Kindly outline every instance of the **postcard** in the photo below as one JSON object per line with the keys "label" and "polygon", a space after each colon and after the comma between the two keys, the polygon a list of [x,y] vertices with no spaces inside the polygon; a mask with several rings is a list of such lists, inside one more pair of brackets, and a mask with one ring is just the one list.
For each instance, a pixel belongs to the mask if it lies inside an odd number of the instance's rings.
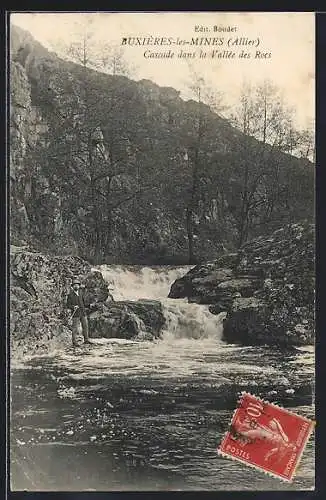
{"label": "postcard", "polygon": [[314,456],[315,400],[315,221],[314,217],[315,181],[315,15],[309,12],[34,12],[10,12],[8,51],[10,83],[8,177],[10,181],[10,397],[10,486],[12,491],[216,491],[314,490],[315,476]]}

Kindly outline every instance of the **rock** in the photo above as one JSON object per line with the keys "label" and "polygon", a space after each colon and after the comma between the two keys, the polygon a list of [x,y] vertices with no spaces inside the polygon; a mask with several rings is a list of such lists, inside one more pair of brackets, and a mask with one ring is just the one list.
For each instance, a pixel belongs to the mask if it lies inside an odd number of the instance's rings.
{"label": "rock", "polygon": [[89,305],[89,304],[93,303],[97,304],[98,303],[104,302],[108,300],[109,296],[108,284],[104,280],[102,274],[98,271],[92,271],[86,275],[83,280],[83,284],[85,288],[85,295],[84,293],[85,300],[85,304]]}
{"label": "rock", "polygon": [[196,276],[192,279],[192,283],[196,286],[197,283],[203,285],[216,285],[216,283],[224,282],[225,280],[229,280],[233,277],[233,273],[232,269],[226,268],[218,268],[220,269],[213,270],[208,274],[201,276],[196,277]]}
{"label": "rock", "polygon": [[12,303],[19,301],[25,302],[29,303],[29,302],[33,301],[33,296],[26,291],[25,289],[18,286],[12,285],[10,289],[10,299]]}
{"label": "rock", "polygon": [[140,331],[135,338],[135,340],[144,341],[149,341],[153,340],[153,336],[148,332]]}
{"label": "rock", "polygon": [[290,225],[276,231],[269,236],[261,236],[247,243],[235,254],[224,255],[214,261],[195,266],[183,277],[174,282],[169,293],[170,298],[188,297],[188,301],[209,304],[209,311],[215,315],[227,310],[227,316],[224,322],[224,337],[227,341],[248,344],[299,345],[314,343],[314,299],[315,281],[314,258],[314,225],[305,222]]}
{"label": "rock", "polygon": [[143,299],[135,302],[130,301],[125,303],[129,309],[140,318],[155,337],[159,336],[163,327],[165,323],[165,318],[163,314],[163,310],[162,305],[159,301],[153,300],[147,300]]}
{"label": "rock", "polygon": [[239,260],[239,254],[236,252],[230,252],[222,255],[217,258],[214,262],[217,263],[220,268],[228,268],[233,269],[237,267]]}
{"label": "rock", "polygon": [[177,280],[172,285],[168,298],[181,298],[188,297],[189,302],[194,302],[204,304],[211,304],[220,300],[226,296],[222,289],[218,288],[220,283],[227,283],[227,280],[231,280],[233,274],[232,270],[225,268],[215,270],[206,266],[202,268],[200,266],[196,266],[196,268],[192,270],[185,276]]}
{"label": "rock", "polygon": [[37,293],[32,283],[24,276],[16,276],[11,270],[11,285],[23,289],[31,296],[37,299]]}
{"label": "rock", "polygon": [[146,327],[143,321],[133,312],[126,310],[122,316],[120,322],[119,329],[119,333],[118,337],[129,339],[135,338],[139,334],[146,331]]}
{"label": "rock", "polygon": [[106,304],[101,311],[97,311],[90,314],[89,319],[90,333],[92,337],[121,338],[129,339],[133,338],[149,340],[159,336],[165,323],[162,306],[159,301],[142,300],[137,302],[129,301],[121,301]]}
{"label": "rock", "polygon": [[218,284],[217,287],[218,290],[227,291],[233,293],[239,293],[245,297],[250,297],[253,293],[260,285],[260,281],[254,278],[243,278],[239,279],[231,279],[227,281],[224,281]]}
{"label": "rock", "polygon": [[74,276],[84,276],[91,272],[90,265],[78,257],[67,256],[69,257],[45,255],[41,253],[22,250],[14,252],[10,256],[10,266],[12,274],[17,278],[18,276],[22,281],[30,283],[35,290],[41,303],[52,305],[56,303],[61,304],[65,300],[65,296],[70,286],[71,280]]}
{"label": "rock", "polygon": [[234,297],[230,297],[229,299],[226,298],[216,304],[214,304],[209,306],[209,311],[213,314],[217,315],[223,312],[229,311],[229,310],[231,307],[234,299],[232,298]]}
{"label": "rock", "polygon": [[213,314],[217,315],[226,310],[219,302],[218,304],[210,305],[209,307],[209,311]]}
{"label": "rock", "polygon": [[211,276],[207,275],[198,276],[198,273],[192,277],[188,275],[175,281],[168,296],[171,298],[181,298],[188,297],[188,301],[203,304],[208,304],[221,303],[232,298],[237,294],[241,296],[251,296],[260,285],[261,281],[255,276],[238,276],[231,270],[222,268],[217,270],[212,270]]}
{"label": "rock", "polygon": [[260,340],[265,339],[266,333],[265,329],[266,313],[266,304],[252,296],[251,298],[238,298],[234,300],[229,313],[223,324],[223,333],[224,339],[231,343],[253,344],[261,343]]}
{"label": "rock", "polygon": [[192,288],[191,279],[188,272],[188,274],[183,277],[176,280],[174,282],[171,286],[170,291],[168,297],[171,298],[176,298],[174,299],[180,298],[191,297],[192,295]]}
{"label": "rock", "polygon": [[10,333],[12,354],[17,357],[38,352],[46,352],[53,346],[71,341],[71,333],[67,323],[69,312],[65,308],[65,303],[72,276],[80,276],[85,286],[85,293],[91,301],[107,300],[108,296],[107,285],[99,272],[93,271],[88,263],[77,257],[52,256],[30,251],[22,247],[15,247],[10,256],[11,280],[10,309]]}
{"label": "rock", "polygon": [[92,269],[90,265],[78,257],[66,256],[57,257],[29,251],[23,248],[16,247],[11,255],[11,270],[12,274],[10,304],[11,334],[12,352],[14,356],[18,356],[48,351],[54,345],[71,342],[71,332],[67,322],[71,313],[65,307],[67,294],[74,276],[79,277],[84,293],[86,306],[92,305],[89,316],[90,334],[94,337],[112,337],[142,340],[150,340],[159,336],[165,322],[161,302],[145,300],[134,302],[115,302],[109,293],[108,286],[100,272]]}

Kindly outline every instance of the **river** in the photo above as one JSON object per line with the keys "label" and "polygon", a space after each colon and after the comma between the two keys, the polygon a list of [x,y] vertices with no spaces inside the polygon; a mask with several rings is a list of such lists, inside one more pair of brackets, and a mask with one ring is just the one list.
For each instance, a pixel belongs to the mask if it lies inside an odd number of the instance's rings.
{"label": "river", "polygon": [[294,482],[286,483],[237,462],[217,456],[216,449],[231,420],[240,392],[246,390],[310,418],[314,418],[313,392],[314,368],[314,347],[310,346],[287,351],[269,347],[243,347],[224,343],[221,339],[223,315],[213,316],[206,306],[188,303],[181,299],[166,299],[173,280],[185,273],[190,268],[117,266],[101,266],[100,270],[111,285],[115,300],[144,298],[162,300],[167,325],[160,340],[139,342],[116,339],[93,339],[95,345],[78,349],[63,346],[41,356],[32,356],[19,363],[11,360],[11,487],[15,490],[49,491],[206,490],[308,490],[314,488],[314,441],[312,436],[304,452]]}

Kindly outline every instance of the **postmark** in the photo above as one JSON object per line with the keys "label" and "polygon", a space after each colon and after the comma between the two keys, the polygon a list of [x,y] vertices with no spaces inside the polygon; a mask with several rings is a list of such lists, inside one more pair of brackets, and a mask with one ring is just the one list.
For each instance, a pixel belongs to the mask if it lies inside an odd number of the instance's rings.
{"label": "postmark", "polygon": [[218,454],[227,457],[234,459],[288,482],[292,481],[307,442],[314,428],[315,423],[308,418],[298,415],[278,406],[263,400],[249,393],[243,392],[238,405],[234,413],[230,426],[217,450]]}

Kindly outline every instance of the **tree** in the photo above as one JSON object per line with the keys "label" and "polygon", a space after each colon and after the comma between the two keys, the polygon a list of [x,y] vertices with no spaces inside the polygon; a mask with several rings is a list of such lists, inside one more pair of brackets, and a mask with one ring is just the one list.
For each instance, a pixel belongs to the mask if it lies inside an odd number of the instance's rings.
{"label": "tree", "polygon": [[284,175],[283,166],[285,153],[292,154],[299,143],[299,136],[294,126],[294,111],[285,106],[280,90],[267,80],[255,87],[245,84],[243,86],[239,106],[232,118],[232,122],[240,129],[243,135],[239,145],[238,158],[237,162],[241,180],[238,193],[239,201],[235,215],[238,232],[238,246],[242,245],[246,240],[255,226],[270,223],[276,214],[276,209],[284,191]]}
{"label": "tree", "polygon": [[299,157],[309,160],[315,164],[316,149],[315,144],[315,126],[314,121],[311,121],[306,127],[298,132],[298,141],[296,153]]}
{"label": "tree", "polygon": [[188,242],[188,256],[189,264],[194,263],[194,232],[196,224],[196,215],[200,198],[201,184],[201,180],[204,176],[204,167],[205,163],[203,147],[205,136],[209,130],[208,116],[207,104],[205,107],[205,100],[215,111],[223,109],[222,104],[222,94],[217,92],[214,93],[201,76],[190,66],[191,72],[191,80],[189,83],[189,88],[198,104],[194,109],[193,124],[193,129],[185,153],[190,175],[190,179],[187,196],[186,213],[186,227]]}
{"label": "tree", "polygon": [[136,71],[136,66],[131,63],[126,61],[124,54],[124,49],[117,43],[112,43],[108,44],[102,44],[97,50],[96,61],[95,65],[99,70],[109,74],[116,75],[123,75],[128,77],[132,77]]}
{"label": "tree", "polygon": [[98,40],[95,35],[94,17],[90,14],[83,13],[79,20],[74,23],[74,28],[71,33],[73,40],[68,47],[61,39],[55,38],[52,39],[52,45],[60,56],[67,60],[73,61],[79,64],[84,64],[86,61],[83,56],[83,45],[87,54],[87,67],[113,75],[122,75],[130,77],[136,72],[136,66],[131,62],[126,60],[124,49],[118,41],[107,43]]}
{"label": "tree", "polygon": [[[146,187],[137,185],[135,171],[136,152],[131,140],[124,132],[124,122],[122,118],[126,113],[130,99],[125,88],[117,80],[113,79],[109,88],[101,89],[102,75],[92,70],[100,62],[92,59],[92,33],[88,22],[80,32],[80,38],[67,48],[67,55],[79,65],[72,66],[70,73],[65,66],[54,74],[50,72],[43,86],[46,95],[44,97],[49,109],[49,121],[51,125],[51,133],[57,138],[56,142],[51,142],[48,153],[48,173],[55,177],[55,182],[60,182],[62,188],[66,193],[68,209],[75,215],[76,238],[83,234],[89,247],[93,249],[93,258],[96,263],[101,261],[103,248],[109,246],[113,223],[114,213],[125,203],[140,193]],[[121,68],[121,59],[117,58],[113,60],[114,72]],[[108,56],[105,61],[109,67]]]}

